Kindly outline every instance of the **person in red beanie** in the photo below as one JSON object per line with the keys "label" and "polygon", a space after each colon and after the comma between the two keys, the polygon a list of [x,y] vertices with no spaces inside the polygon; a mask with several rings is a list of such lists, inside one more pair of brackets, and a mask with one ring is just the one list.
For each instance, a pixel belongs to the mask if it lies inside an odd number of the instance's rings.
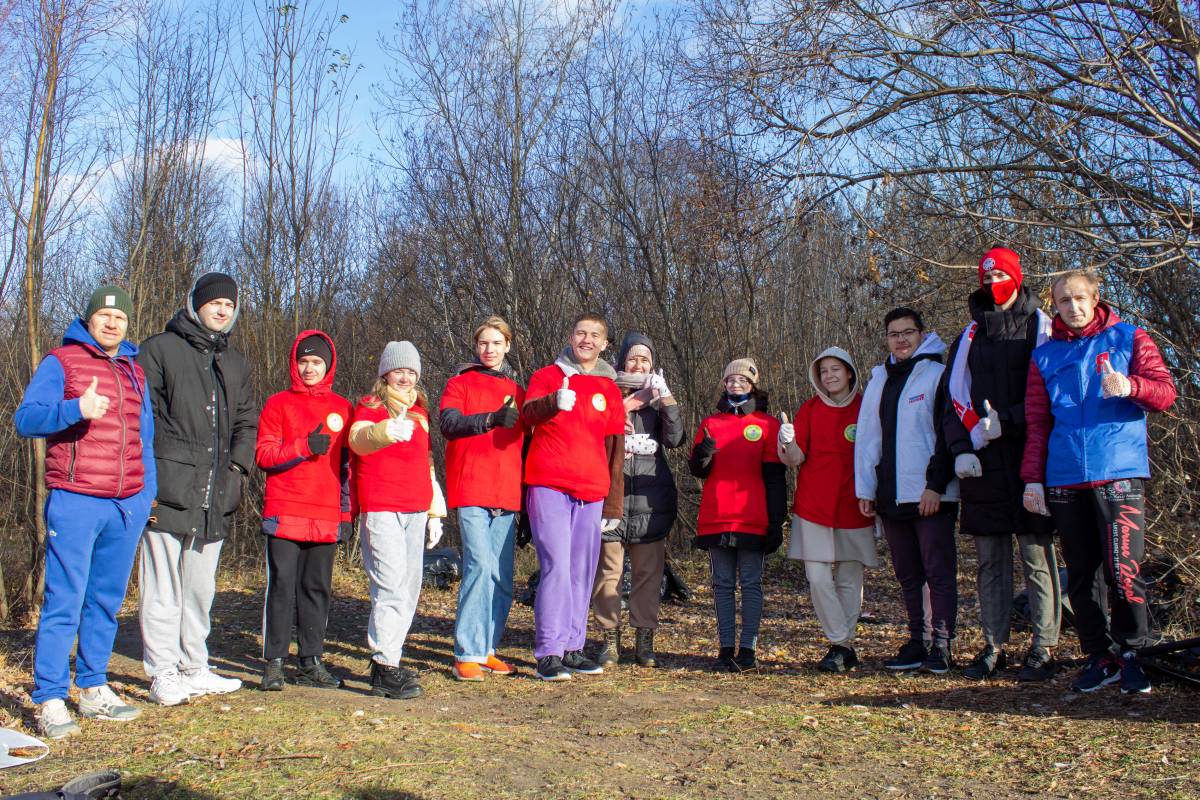
{"label": "person in red beanie", "polygon": [[256,464],[267,473],[261,526],[266,539],[267,584],[263,618],[263,656],[267,661],[260,687],[264,692],[284,689],[283,663],[291,644],[293,621],[297,632],[299,667],[294,683],[325,688],[341,688],[343,681],[329,672],[321,661],[337,543],[350,534],[351,506],[347,429],[352,409],[349,400],[331,391],[337,367],[333,340],[321,330],[305,330],[296,337],[292,348],[290,389],[269,397],[260,415],[256,447]]}
{"label": "person in red beanie", "polygon": [[1049,337],[1050,321],[1037,297],[1024,283],[1018,253],[999,246],[985,253],[979,264],[979,288],[967,298],[972,320],[951,347],[945,381],[950,402],[945,405],[942,424],[948,448],[955,459],[955,473],[960,480],[961,532],[973,536],[977,554],[977,587],[984,646],[962,675],[978,681],[1002,675],[1008,663],[1004,648],[1009,639],[1013,602],[1013,541],[1015,535],[1030,604],[1032,640],[1017,679],[1024,681],[1047,681],[1055,672],[1052,652],[1059,638],[1061,599],[1051,520],[1024,510],[1022,502],[1023,483],[1019,474],[1026,432],[1025,407],[1026,385],[1032,351]]}

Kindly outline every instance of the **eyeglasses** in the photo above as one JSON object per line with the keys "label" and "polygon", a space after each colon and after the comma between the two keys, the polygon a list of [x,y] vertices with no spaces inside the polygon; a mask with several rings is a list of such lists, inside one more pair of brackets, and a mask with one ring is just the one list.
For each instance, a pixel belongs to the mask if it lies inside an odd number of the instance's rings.
{"label": "eyeglasses", "polygon": [[921,332],[916,328],[909,328],[898,331],[889,331],[886,333],[886,337],[893,340],[912,337],[912,336]]}
{"label": "eyeglasses", "polygon": [[734,386],[743,385],[750,386],[750,381],[743,376],[737,375],[733,375],[724,379],[724,384],[731,387]]}

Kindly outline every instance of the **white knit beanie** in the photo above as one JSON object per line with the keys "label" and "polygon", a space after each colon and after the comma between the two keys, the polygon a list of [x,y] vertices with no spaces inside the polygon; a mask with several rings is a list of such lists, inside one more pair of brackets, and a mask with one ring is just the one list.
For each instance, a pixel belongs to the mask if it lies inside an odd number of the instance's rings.
{"label": "white knit beanie", "polygon": [[413,344],[408,341],[390,341],[385,347],[379,361],[378,375],[381,377],[394,369],[407,368],[416,372],[418,382],[421,374],[421,363],[419,353]]}

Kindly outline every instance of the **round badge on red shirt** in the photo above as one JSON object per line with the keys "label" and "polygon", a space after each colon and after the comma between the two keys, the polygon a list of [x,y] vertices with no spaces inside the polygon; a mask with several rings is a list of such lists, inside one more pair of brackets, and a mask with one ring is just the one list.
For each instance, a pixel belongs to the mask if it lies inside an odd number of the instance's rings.
{"label": "round badge on red shirt", "polygon": [[759,441],[763,435],[763,430],[761,426],[753,424],[745,427],[743,433],[744,438],[748,441],[753,442]]}
{"label": "round badge on red shirt", "polygon": [[340,432],[344,426],[344,421],[341,415],[335,413],[331,413],[326,417],[325,424],[329,429],[329,430],[335,433]]}
{"label": "round badge on red shirt", "polygon": [[599,412],[604,412],[607,407],[607,402],[605,396],[601,393],[595,393],[592,398],[591,402],[594,409]]}

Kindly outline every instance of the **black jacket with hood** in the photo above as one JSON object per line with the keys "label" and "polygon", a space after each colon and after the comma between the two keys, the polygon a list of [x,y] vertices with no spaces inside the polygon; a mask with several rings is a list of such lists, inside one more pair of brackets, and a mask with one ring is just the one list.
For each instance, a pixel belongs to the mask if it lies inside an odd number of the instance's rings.
{"label": "black jacket with hood", "polygon": [[194,283],[185,304],[166,325],[165,331],[143,342],[137,361],[145,372],[155,418],[155,456],[158,473],[158,491],[155,530],[216,540],[228,537],[242,494],[245,476],[254,464],[258,409],[251,392],[249,367],[241,354],[229,347],[229,332],[237,320],[238,307],[225,331],[211,332],[201,323],[193,307]]}

